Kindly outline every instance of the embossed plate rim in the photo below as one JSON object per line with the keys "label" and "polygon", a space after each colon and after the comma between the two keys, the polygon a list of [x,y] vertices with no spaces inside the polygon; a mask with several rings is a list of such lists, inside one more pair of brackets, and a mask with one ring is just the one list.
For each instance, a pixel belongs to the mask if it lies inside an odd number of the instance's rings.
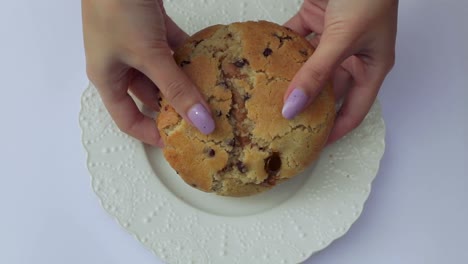
{"label": "embossed plate rim", "polygon": [[[118,223],[130,233],[138,240],[162,259],[170,263],[175,262],[181,262],[177,252],[173,253],[170,257],[171,252],[166,251],[174,250],[167,246],[173,244],[177,246],[199,247],[189,239],[199,238],[203,240],[203,236],[209,236],[203,231],[205,227],[201,227],[199,233],[189,234],[193,237],[182,237],[186,235],[183,227],[179,233],[178,231],[162,233],[166,235],[166,241],[162,241],[164,237],[155,235],[157,232],[152,235],[147,233],[151,231],[143,227],[143,231],[135,231],[138,229],[145,225],[143,217],[143,222],[139,221],[132,222],[132,221],[119,218],[112,203],[121,201],[115,197],[110,197],[101,190],[96,180],[99,178],[98,173],[91,164],[97,160],[95,157],[107,151],[96,151],[100,148],[94,148],[99,141],[89,144],[94,139],[89,137],[90,127],[86,127],[87,117],[90,113],[89,102],[93,103],[93,107],[97,107],[99,109],[92,109],[97,116],[104,117],[107,123],[103,127],[97,138],[101,137],[105,131],[113,131],[109,137],[116,136],[119,143],[126,142],[129,144],[128,151],[134,151],[140,158],[136,162],[144,162],[146,167],[150,167],[148,160],[144,158],[146,155],[143,144],[140,143],[119,132],[115,125],[110,119],[107,113],[104,109],[101,101],[96,92],[94,87],[90,84],[83,94],[82,101],[82,108],[80,112],[80,125],[82,129],[82,137],[83,145],[87,153],[87,164],[91,177],[93,189],[100,201],[102,207],[112,216],[116,219]],[[318,221],[319,225],[316,227],[321,230],[309,231],[311,226],[298,224],[297,222],[303,219],[296,214],[293,219],[288,215],[283,219],[274,219],[271,223],[276,225],[277,232],[283,232],[285,236],[294,231],[292,227],[288,226],[295,221],[296,227],[303,230],[307,229],[305,233],[311,232],[306,238],[295,237],[283,238],[287,241],[281,243],[288,243],[292,245],[297,241],[301,239],[312,245],[310,247],[300,248],[296,247],[294,250],[282,252],[279,250],[280,256],[284,257],[285,263],[297,263],[305,260],[312,254],[325,248],[336,239],[340,237],[346,233],[362,212],[364,204],[369,195],[372,181],[375,177],[379,167],[379,163],[385,147],[384,140],[384,126],[383,121],[380,115],[380,109],[377,102],[373,109],[373,114],[377,116],[376,121],[383,130],[376,142],[374,142],[377,147],[377,152],[378,158],[373,160],[376,164],[368,177],[361,183],[364,188],[360,195],[352,193],[354,201],[358,201],[355,205],[354,212],[349,211],[349,216],[346,212],[339,216],[331,216],[337,219],[345,219],[341,225],[332,222],[328,223]],[[214,216],[212,217],[208,214],[194,209],[174,196],[170,194],[169,190],[160,183],[155,185],[159,193],[158,199],[154,198],[154,202],[162,200],[166,207],[174,206],[174,212],[169,209],[169,214],[179,213],[179,218],[183,218],[185,213],[189,217],[200,218],[202,224],[210,225],[208,228],[212,227],[212,224],[218,224],[220,233],[223,228],[233,232],[232,236],[241,236],[239,230],[247,230],[254,227],[263,224],[255,217],[250,216],[244,217],[224,217]],[[224,263],[239,263],[247,261],[255,261],[255,263],[271,263],[271,260],[265,259],[257,259],[253,256],[249,255],[237,255],[237,257],[230,254],[232,250],[229,245],[233,243],[232,241],[237,239],[225,239],[223,243],[229,242],[225,249],[220,249],[221,255],[224,253],[230,253],[226,256],[215,256],[214,260],[211,259],[215,251],[211,251],[211,255],[203,248],[198,248],[196,252],[192,252],[192,257],[195,263],[217,263],[221,257]],[[271,244],[267,242],[278,238],[269,239],[266,234],[272,231],[265,227],[261,226],[258,230],[264,230],[257,233],[266,237],[260,241],[260,248],[268,248]],[[314,241],[315,234],[320,234],[326,230],[331,230],[339,227],[342,227],[333,234],[322,235],[323,241]],[[120,148],[126,149],[125,144],[120,146],[107,148],[113,150],[117,153]],[[193,219],[187,222],[182,222],[185,220],[178,220],[180,225],[189,224],[193,224]],[[288,207],[288,201],[279,206],[282,210]],[[124,163],[119,163],[122,170],[129,170]],[[275,211],[270,211],[265,215],[282,216],[284,215],[275,215]],[[331,211],[322,211],[320,213],[325,215],[331,213]],[[169,256],[165,256],[160,248],[163,248]],[[323,164],[327,159],[316,165],[318,166],[324,166]],[[106,150],[106,144],[96,146],[105,146],[100,150]],[[165,216],[164,220],[169,221],[170,217]],[[181,228],[177,225],[174,225],[174,229]],[[112,170],[111,166],[107,166],[107,170]],[[111,173],[105,177],[112,178]],[[150,232],[158,231],[158,227]],[[334,146],[339,148],[340,143]],[[142,168],[141,171],[144,171],[148,168]],[[134,199],[140,198],[132,196],[131,198]],[[213,243],[218,243],[215,238]],[[299,209],[296,213],[302,213]],[[239,224],[239,220],[245,222]],[[269,254],[267,250],[263,254]],[[138,170],[141,175],[145,174]],[[148,179],[150,183],[152,182],[149,177]],[[198,212],[191,212],[188,210],[196,211]],[[116,141],[109,141],[110,142],[114,143]],[[145,211],[147,208],[143,206]],[[224,221],[221,224],[220,220]],[[176,239],[182,236],[179,240]],[[361,155],[360,151],[358,154]]]}

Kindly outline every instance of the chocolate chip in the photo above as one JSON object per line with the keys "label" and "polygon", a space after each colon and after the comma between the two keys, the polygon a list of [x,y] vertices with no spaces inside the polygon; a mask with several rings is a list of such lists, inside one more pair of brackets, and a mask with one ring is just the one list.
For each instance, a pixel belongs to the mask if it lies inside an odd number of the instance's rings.
{"label": "chocolate chip", "polygon": [[304,56],[308,56],[308,54],[307,50],[299,50],[299,53],[303,55]]}
{"label": "chocolate chip", "polygon": [[269,157],[265,159],[265,170],[269,175],[273,175],[278,173],[281,167],[281,159],[278,152],[273,152]]}
{"label": "chocolate chip", "polygon": [[164,111],[168,111],[169,110],[169,106],[167,105],[165,106],[164,107]]}
{"label": "chocolate chip", "polygon": [[232,38],[234,36],[230,33],[229,33],[225,36],[228,38]]}
{"label": "chocolate chip", "polygon": [[235,139],[233,139],[235,138],[231,139],[227,142],[228,146],[230,146],[234,147],[235,145]]}
{"label": "chocolate chip", "polygon": [[180,63],[180,67],[184,67],[184,66],[189,64],[192,62],[185,60],[184,60]]}
{"label": "chocolate chip", "polygon": [[247,92],[244,96],[244,101],[246,101],[251,98],[251,95],[248,93]]}
{"label": "chocolate chip", "polygon": [[266,48],[263,52],[263,54],[266,58],[267,57],[272,54],[272,50],[270,48]]}
{"label": "chocolate chip", "polygon": [[214,157],[215,155],[215,151],[214,150],[210,148],[208,152],[208,156],[210,157]]}
{"label": "chocolate chip", "polygon": [[237,169],[242,173],[246,173],[247,172],[247,168],[243,162],[239,161],[236,164]]}
{"label": "chocolate chip", "polygon": [[190,185],[195,188],[197,188],[197,185],[193,183]]}
{"label": "chocolate chip", "polygon": [[261,151],[264,151],[266,149],[263,147],[259,147],[260,152]]}
{"label": "chocolate chip", "polygon": [[242,59],[238,60],[235,62],[234,63],[235,66],[239,68],[241,68],[245,66],[247,64],[248,66],[249,62],[245,59]]}

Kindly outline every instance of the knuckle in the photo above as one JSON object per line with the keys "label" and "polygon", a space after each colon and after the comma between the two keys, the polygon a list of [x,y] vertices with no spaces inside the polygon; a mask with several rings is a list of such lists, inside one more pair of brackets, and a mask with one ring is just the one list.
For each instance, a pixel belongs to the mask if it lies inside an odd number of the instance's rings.
{"label": "knuckle", "polygon": [[345,133],[347,133],[351,131],[360,125],[363,119],[353,116],[345,115],[347,114],[343,112],[339,114],[342,115],[341,122],[344,129]]}
{"label": "knuckle", "polygon": [[168,101],[172,104],[179,102],[185,98],[187,94],[187,85],[184,83],[177,80],[171,82],[169,82],[165,90],[165,95]]}
{"label": "knuckle", "polygon": [[150,68],[161,60],[161,58],[167,58],[172,57],[171,49],[170,49],[169,45],[165,39],[160,39],[153,41],[145,41],[135,46],[131,53],[134,54],[134,61],[132,64],[137,68],[141,67],[142,68]]}
{"label": "knuckle", "polygon": [[101,5],[99,6],[103,9],[101,10],[106,10],[110,11],[106,13],[110,14],[116,14],[117,12],[121,12],[123,8],[123,4],[121,1],[105,0],[93,0],[93,2],[97,5]]}
{"label": "knuckle", "polygon": [[89,66],[87,66],[86,69],[86,73],[89,80],[94,83],[95,82],[97,82],[98,78],[99,75],[97,74],[95,69],[93,67]]}
{"label": "knuckle", "polygon": [[130,122],[126,120],[121,120],[120,122],[116,122],[116,124],[120,131],[131,136],[134,136],[134,129],[136,122]]}
{"label": "knuckle", "polygon": [[116,77],[111,73],[110,74],[109,70],[107,66],[93,66],[87,65],[86,68],[86,74],[89,80],[99,89],[103,88],[104,87],[109,87],[110,85]]}
{"label": "knuckle", "polygon": [[144,57],[150,59],[163,55],[171,54],[170,52],[170,48],[168,43],[164,36],[159,36],[150,40],[145,40],[140,43],[136,44],[135,47],[138,50],[135,50],[135,54],[139,54],[139,55]]}
{"label": "knuckle", "polygon": [[130,134],[131,129],[131,125],[128,124],[130,123],[122,122],[116,122],[116,124],[120,131],[124,132],[122,133]]}
{"label": "knuckle", "polygon": [[351,118],[348,122],[348,127],[349,131],[350,131],[356,128],[361,124],[362,120],[363,119],[357,118]]}
{"label": "knuckle", "polygon": [[325,71],[318,69],[314,67],[309,67],[311,68],[307,69],[307,75],[308,85],[312,91],[315,91],[320,89],[321,87],[325,82],[327,78]]}
{"label": "knuckle", "polygon": [[336,122],[344,132],[345,133],[347,133],[351,131],[360,125],[364,118],[366,114],[361,114],[357,112],[354,112],[352,107],[350,107],[350,105],[345,102],[345,106],[344,104],[340,109],[337,114],[337,118]]}
{"label": "knuckle", "polygon": [[396,59],[395,56],[396,58],[395,52],[393,49],[389,56],[388,62],[386,66],[387,66],[386,68],[388,72],[391,71],[395,64]]}
{"label": "knuckle", "polygon": [[323,71],[318,69],[314,67],[310,67],[312,68],[308,69],[310,78],[318,83],[322,83],[324,81],[324,77],[325,75]]}

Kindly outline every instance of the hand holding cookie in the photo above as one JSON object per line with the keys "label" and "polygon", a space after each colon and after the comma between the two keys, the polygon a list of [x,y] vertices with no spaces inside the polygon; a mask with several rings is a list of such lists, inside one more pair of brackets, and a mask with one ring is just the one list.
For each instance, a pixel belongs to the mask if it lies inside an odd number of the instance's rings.
{"label": "hand holding cookie", "polygon": [[172,50],[179,46],[187,38],[187,34],[176,25],[166,14],[161,0],[157,1],[130,0],[82,0],[83,27],[88,76],[98,90],[107,109],[119,128],[128,134],[149,144],[162,146],[160,137],[153,120],[143,115],[139,110],[129,92],[130,91],[146,105],[152,108],[158,109],[159,90],[180,115],[205,134],[211,133],[214,129],[214,122],[209,109],[203,97],[192,82],[173,60]]}
{"label": "hand holding cookie", "polygon": [[283,109],[283,116],[289,119],[293,118],[314,100],[329,79],[333,79],[336,98],[344,98],[343,105],[339,112],[333,129],[329,138],[329,142],[335,141],[358,126],[367,114],[373,103],[384,79],[394,64],[394,56],[397,21],[398,0],[383,0],[379,1],[369,0],[331,0],[327,1],[319,0],[305,0],[299,12],[284,25],[305,36],[313,32],[317,35],[311,42],[316,48],[315,52],[295,76],[285,94],[285,103]]}

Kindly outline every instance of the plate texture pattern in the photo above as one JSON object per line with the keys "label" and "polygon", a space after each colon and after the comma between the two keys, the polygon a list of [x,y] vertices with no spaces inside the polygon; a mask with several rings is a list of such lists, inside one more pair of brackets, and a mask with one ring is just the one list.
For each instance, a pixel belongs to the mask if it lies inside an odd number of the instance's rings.
{"label": "plate texture pattern", "polygon": [[[322,249],[335,239],[343,235],[360,214],[371,189],[371,183],[376,175],[384,149],[384,125],[377,102],[360,127],[337,143],[326,148],[321,157],[312,170],[301,187],[285,201],[270,209],[254,214],[236,217],[213,214],[193,207],[171,191],[154,171],[148,159],[146,147],[138,141],[122,133],[111,120],[94,87],[90,85],[83,94],[80,121],[83,144],[88,154],[88,166],[91,176],[93,189],[99,198],[103,207],[126,229],[167,263],[297,263],[305,260],[313,253]],[[220,199],[217,195],[207,194],[206,203],[210,203],[210,199]],[[165,170],[173,177],[178,177],[173,171]],[[253,201],[262,195],[249,198]]]}
{"label": "plate texture pattern", "polygon": [[[79,120],[82,130],[82,141],[88,155],[87,165],[91,175],[93,189],[99,198],[104,209],[141,242],[167,263],[298,263],[304,261],[312,254],[324,248],[347,231],[359,216],[371,189],[371,183],[378,171],[379,163],[385,148],[384,142],[385,130],[379,104],[375,103],[365,120],[357,129],[336,143],[326,148],[315,166],[304,173],[298,188],[290,191],[288,185],[277,187],[280,192],[290,192],[288,197],[267,209],[238,215],[217,213],[209,208],[210,202],[220,198],[211,194],[203,194],[202,201],[205,210],[191,204],[190,196],[182,197],[172,190],[162,176],[175,178],[179,177],[165,165],[161,153],[120,132],[108,114],[95,88],[91,84],[83,94]],[[167,0],[165,4],[169,15],[190,34],[210,24],[257,19],[264,19],[281,23],[287,20],[299,8],[301,1],[258,0],[253,1],[181,0]],[[249,206],[255,206],[256,199],[265,199],[264,195],[247,198]],[[160,158],[156,163],[148,152],[153,152]],[[179,184],[184,184],[180,179]]]}

